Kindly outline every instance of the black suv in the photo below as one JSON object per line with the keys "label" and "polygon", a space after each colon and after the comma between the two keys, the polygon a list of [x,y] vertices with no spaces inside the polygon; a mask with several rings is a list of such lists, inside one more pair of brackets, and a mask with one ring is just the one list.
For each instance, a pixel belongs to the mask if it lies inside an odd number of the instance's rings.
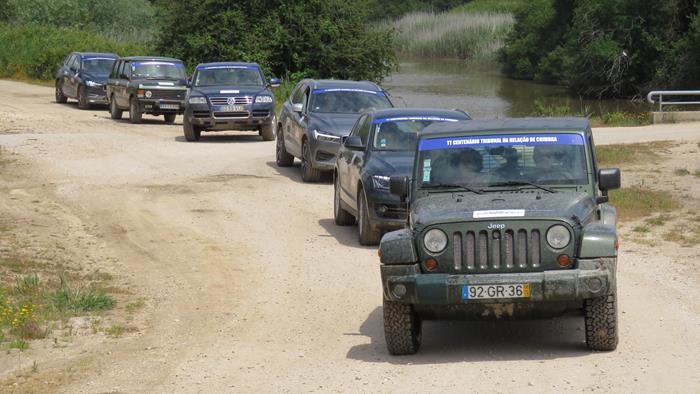
{"label": "black suv", "polygon": [[318,181],[323,171],[334,171],[335,157],[343,137],[347,136],[362,111],[371,108],[381,109],[394,107],[387,95],[377,84],[366,81],[320,80],[306,79],[298,83],[288,100],[282,106],[277,127],[276,161],[278,166],[291,166],[295,157],[301,158],[302,180],[306,182]]}
{"label": "black suv", "polygon": [[71,52],[64,60],[55,77],[55,102],[60,103],[66,103],[68,98],[77,99],[79,109],[89,109],[92,104],[107,104],[104,87],[111,69],[118,57],[115,53]]}
{"label": "black suv", "polygon": [[186,102],[183,123],[184,134],[187,141],[198,141],[202,131],[239,130],[257,130],[265,141],[273,140],[275,136],[275,99],[269,88],[279,86],[278,78],[266,79],[259,65],[255,63],[221,62],[215,63],[198,64],[190,81],[190,89]]}
{"label": "black suv", "polygon": [[121,119],[124,110],[129,110],[129,118],[132,123],[140,123],[143,114],[163,115],[166,123],[174,122],[176,115],[183,113],[185,98],[187,91],[187,79],[183,62],[177,59],[160,57],[139,57],[122,57],[114,64],[106,86],[106,92],[109,103],[109,108],[112,119]]}

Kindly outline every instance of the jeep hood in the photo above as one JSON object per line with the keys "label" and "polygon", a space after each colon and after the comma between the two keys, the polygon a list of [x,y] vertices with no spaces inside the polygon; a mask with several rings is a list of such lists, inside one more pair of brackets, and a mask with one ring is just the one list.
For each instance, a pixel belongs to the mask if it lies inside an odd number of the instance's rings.
{"label": "jeep hood", "polygon": [[374,151],[365,165],[365,171],[369,174],[374,175],[397,176],[410,176],[413,168],[414,160],[414,151]]}
{"label": "jeep hood", "polygon": [[339,136],[346,136],[350,134],[351,129],[361,114],[340,114],[310,113],[308,126],[309,130],[317,130],[321,132],[324,132]]}
{"label": "jeep hood", "polygon": [[[561,219],[571,222],[575,216],[582,224],[587,223],[596,208],[594,198],[585,193],[573,192],[563,192],[551,193],[529,190],[521,191],[493,192],[480,195],[467,192],[454,192],[434,193],[413,202],[411,217],[413,227],[422,227],[438,223],[483,220],[509,220],[521,218],[542,219]],[[498,212],[502,210],[517,211],[508,213]],[[482,217],[475,218],[474,211]]]}
{"label": "jeep hood", "polygon": [[141,79],[139,80],[135,80],[135,82],[138,82],[139,86],[146,88],[150,87],[155,88],[161,87],[164,88],[181,87],[185,87],[186,83],[186,80],[160,79]]}

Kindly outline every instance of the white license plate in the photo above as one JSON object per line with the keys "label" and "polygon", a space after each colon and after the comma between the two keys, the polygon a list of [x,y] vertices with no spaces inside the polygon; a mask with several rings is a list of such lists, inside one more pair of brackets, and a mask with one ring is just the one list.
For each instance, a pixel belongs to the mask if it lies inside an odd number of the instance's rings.
{"label": "white license plate", "polygon": [[462,300],[481,299],[497,299],[520,298],[530,298],[530,284],[509,284],[487,285],[464,285],[462,288]]}
{"label": "white license plate", "polygon": [[245,112],[245,106],[241,105],[227,105],[225,106],[219,106],[215,108],[216,113],[217,112]]}
{"label": "white license plate", "polygon": [[164,104],[160,104],[160,108],[163,109],[176,109],[176,110],[180,108],[179,104],[172,104],[162,103]]}

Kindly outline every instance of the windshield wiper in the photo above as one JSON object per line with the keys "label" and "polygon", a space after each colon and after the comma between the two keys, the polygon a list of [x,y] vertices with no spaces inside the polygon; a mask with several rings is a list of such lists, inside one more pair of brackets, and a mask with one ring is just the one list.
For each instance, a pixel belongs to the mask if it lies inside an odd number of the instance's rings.
{"label": "windshield wiper", "polygon": [[483,191],[480,189],[474,189],[469,187],[465,185],[455,184],[432,184],[434,185],[429,185],[421,186],[421,189],[444,189],[453,188],[471,192],[477,194],[483,194]]}
{"label": "windshield wiper", "polygon": [[531,182],[525,181],[508,181],[504,182],[491,183],[487,187],[508,186],[532,186],[551,193],[556,193],[557,191]]}

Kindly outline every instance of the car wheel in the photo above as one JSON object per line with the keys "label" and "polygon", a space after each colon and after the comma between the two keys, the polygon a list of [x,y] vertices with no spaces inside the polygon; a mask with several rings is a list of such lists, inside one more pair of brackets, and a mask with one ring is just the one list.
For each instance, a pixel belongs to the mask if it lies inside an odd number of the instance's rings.
{"label": "car wheel", "polygon": [[338,177],[336,175],[334,185],[334,218],[336,225],[344,226],[351,225],[355,223],[355,217],[349,213],[349,212],[342,208],[341,203],[340,190],[340,182]]}
{"label": "car wheel", "polygon": [[110,99],[110,115],[112,119],[117,120],[121,119],[123,114],[123,110],[119,109],[116,104],[115,97],[112,95]]}
{"label": "car wheel", "polygon": [[281,167],[287,167],[292,165],[294,161],[294,156],[290,154],[286,151],[286,147],[283,138],[281,125],[278,125],[277,131],[276,144],[276,164]]}
{"label": "car wheel", "polygon": [[186,116],[183,119],[183,128],[185,139],[190,142],[199,141],[201,134],[201,130],[195,126],[191,124],[191,123]]}
{"label": "car wheel", "polygon": [[55,99],[56,103],[66,103],[68,98],[64,94],[62,90],[63,83],[59,80],[57,80],[55,86]]}
{"label": "car wheel", "polygon": [[133,96],[130,100],[129,104],[129,119],[131,123],[140,123],[142,119],[142,114],[138,107],[138,105],[137,101]]}
{"label": "car wheel", "polygon": [[381,238],[381,232],[372,228],[369,216],[369,210],[364,191],[360,190],[358,194],[358,218],[357,218],[359,234],[359,243],[362,245],[377,245]]}
{"label": "car wheel", "polygon": [[262,136],[263,141],[271,141],[275,139],[275,131],[274,122],[268,125],[262,126],[260,131],[260,135]]}
{"label": "car wheel", "polygon": [[171,124],[174,123],[174,122],[176,118],[176,114],[164,114],[164,119],[165,123]]}
{"label": "car wheel", "polygon": [[589,349],[599,351],[611,351],[616,349],[618,342],[617,305],[616,293],[605,296],[586,300],[584,306],[585,317],[584,318],[585,324],[586,342]]}
{"label": "car wheel", "polygon": [[321,175],[321,171],[313,168],[311,160],[311,155],[310,148],[308,143],[305,139],[303,142],[302,151],[301,167],[302,175],[302,180],[305,182],[319,182]]}
{"label": "car wheel", "polygon": [[78,108],[81,109],[86,110],[90,108],[90,104],[87,99],[85,88],[84,86],[80,86],[78,89],[78,98],[77,96],[78,104]]}
{"label": "car wheel", "polygon": [[391,301],[383,300],[383,320],[384,324],[385,340],[389,353],[393,355],[406,355],[415,354],[420,348],[422,337],[421,333],[422,329],[422,323],[410,304],[403,304]]}

